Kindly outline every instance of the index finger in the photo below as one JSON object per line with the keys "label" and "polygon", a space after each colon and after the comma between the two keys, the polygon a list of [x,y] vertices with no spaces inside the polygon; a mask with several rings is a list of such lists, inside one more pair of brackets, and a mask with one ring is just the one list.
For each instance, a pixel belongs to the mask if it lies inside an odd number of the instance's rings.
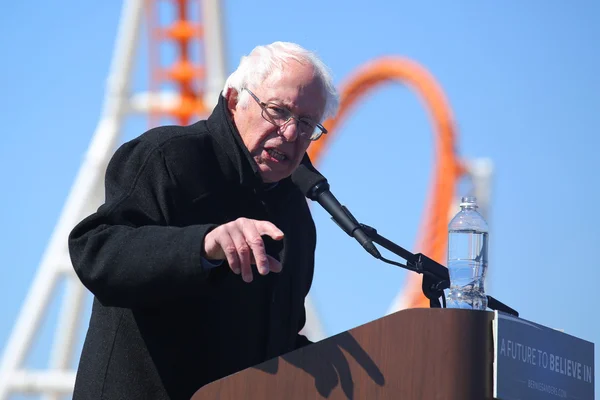
{"label": "index finger", "polygon": [[275,225],[269,221],[257,220],[253,220],[254,226],[259,235],[267,235],[276,240],[280,240],[284,238],[284,233]]}

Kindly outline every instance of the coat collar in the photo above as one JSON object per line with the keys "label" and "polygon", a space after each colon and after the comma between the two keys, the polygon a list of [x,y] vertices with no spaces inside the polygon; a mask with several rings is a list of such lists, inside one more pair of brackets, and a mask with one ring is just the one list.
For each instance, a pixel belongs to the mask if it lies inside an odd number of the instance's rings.
{"label": "coat collar", "polygon": [[220,94],[217,105],[207,120],[207,125],[211,135],[217,143],[219,148],[215,150],[222,154],[217,155],[222,168],[228,180],[237,181],[241,186],[248,187],[261,187],[263,184],[259,171],[258,166],[250,154],[239,133],[227,108],[227,103],[225,98]]}
{"label": "coat collar", "polygon": [[[243,141],[241,136],[235,125],[227,107],[227,102],[223,95],[219,95],[218,103],[212,113],[207,120],[207,126],[212,136],[218,145],[217,154],[222,170],[225,174],[226,179],[233,181],[244,187],[251,188],[260,193],[268,191],[272,193],[273,184],[266,184],[262,180],[258,166],[251,155]],[[275,192],[280,192],[280,189],[288,188],[292,183],[289,177],[277,183]]]}

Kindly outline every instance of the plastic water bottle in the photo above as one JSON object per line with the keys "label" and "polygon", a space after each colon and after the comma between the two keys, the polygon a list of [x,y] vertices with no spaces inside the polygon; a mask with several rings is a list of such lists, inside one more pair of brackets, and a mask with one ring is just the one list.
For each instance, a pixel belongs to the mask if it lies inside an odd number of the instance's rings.
{"label": "plastic water bottle", "polygon": [[449,225],[448,260],[447,264],[450,277],[450,288],[447,301],[447,308],[453,308],[483,310],[487,309],[487,299],[484,288],[484,283],[488,265],[488,227],[486,222],[478,211],[475,197],[462,197],[460,205],[461,209],[451,221]]}

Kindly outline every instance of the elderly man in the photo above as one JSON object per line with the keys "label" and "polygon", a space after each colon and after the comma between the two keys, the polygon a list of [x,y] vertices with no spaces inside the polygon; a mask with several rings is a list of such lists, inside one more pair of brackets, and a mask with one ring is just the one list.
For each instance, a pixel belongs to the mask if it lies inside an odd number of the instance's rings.
{"label": "elderly man", "polygon": [[337,111],[338,97],[326,67],[314,54],[294,44],[279,42],[255,48],[230,76],[211,116],[188,127],[174,126],[155,128],[118,148],[106,171],[106,201],[96,212],[79,223],[70,234],[69,245],[73,265],[81,281],[95,296],[91,319],[78,370],[74,399],[189,399],[198,388],[210,382],[309,343],[299,332],[305,323],[304,300],[311,286],[316,238],[314,224],[304,196],[289,179],[311,142],[327,132],[320,122]]}

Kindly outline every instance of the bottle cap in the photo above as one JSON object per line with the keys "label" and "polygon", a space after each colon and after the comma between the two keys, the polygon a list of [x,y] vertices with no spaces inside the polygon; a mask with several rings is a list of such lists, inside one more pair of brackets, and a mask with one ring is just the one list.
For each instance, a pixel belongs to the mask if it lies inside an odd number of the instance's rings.
{"label": "bottle cap", "polygon": [[478,206],[476,197],[472,196],[468,196],[466,197],[462,197],[461,200],[460,206],[463,207],[464,207],[468,206],[477,208]]}

